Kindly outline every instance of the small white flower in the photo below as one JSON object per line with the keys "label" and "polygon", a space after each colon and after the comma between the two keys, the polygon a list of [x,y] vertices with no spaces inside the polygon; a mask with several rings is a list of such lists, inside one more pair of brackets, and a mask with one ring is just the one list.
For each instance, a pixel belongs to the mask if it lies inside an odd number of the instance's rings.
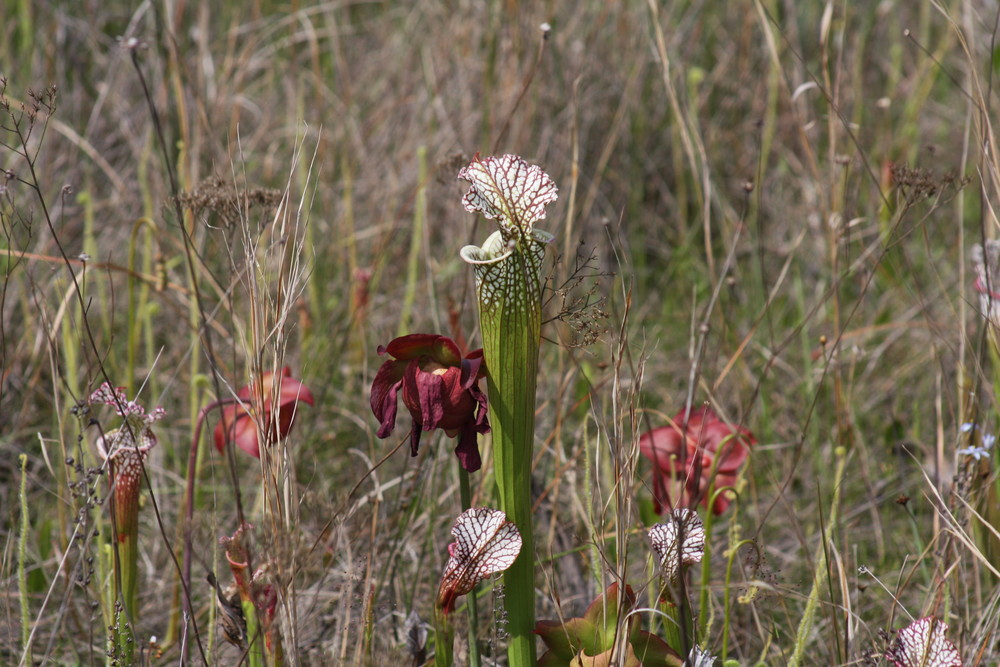
{"label": "small white flower", "polygon": [[958,450],[956,453],[961,455],[974,457],[973,458],[978,461],[985,457],[990,457],[989,447],[983,447],[970,447]]}

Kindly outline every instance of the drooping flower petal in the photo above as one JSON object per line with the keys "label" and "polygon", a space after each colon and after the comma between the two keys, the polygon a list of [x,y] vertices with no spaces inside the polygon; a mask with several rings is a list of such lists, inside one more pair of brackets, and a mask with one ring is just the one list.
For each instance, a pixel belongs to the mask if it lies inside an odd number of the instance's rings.
{"label": "drooping flower petal", "polygon": [[665,578],[669,581],[675,581],[683,566],[695,564],[701,561],[705,550],[705,529],[702,521],[693,510],[681,508],[673,510],[666,522],[655,524],[649,531],[649,536],[653,550],[656,554]]}
{"label": "drooping flower petal", "polygon": [[[309,388],[297,379],[290,377],[290,368],[286,366],[283,370],[282,375],[277,380],[278,392],[278,398],[276,402],[279,408],[279,412],[283,412],[283,409],[294,405],[299,402],[305,403],[311,406],[315,406],[315,399]],[[268,398],[267,393],[269,387],[265,384],[265,399]],[[265,375],[265,383],[268,380],[266,373]]]}
{"label": "drooping flower petal", "polygon": [[215,446],[220,453],[224,453],[226,444],[230,442],[255,458],[260,458],[259,444],[256,425],[246,407],[236,404],[231,404],[222,408],[222,415],[213,435]]}
{"label": "drooping flower petal", "polygon": [[558,198],[557,189],[551,178],[538,166],[529,164],[519,156],[507,154],[480,159],[477,155],[469,165],[460,171],[458,177],[470,182],[472,186],[463,199],[465,209],[471,212],[480,211],[489,219],[496,219],[507,238],[518,238],[532,234],[533,224],[545,217],[545,206]]}
{"label": "drooping flower petal", "polygon": [[464,470],[469,471],[476,471],[480,469],[482,465],[482,461],[478,446],[477,432],[481,432],[477,426],[476,422],[471,421],[467,421],[462,427],[458,435],[459,441],[454,450],[454,452]]}
{"label": "drooping flower petal", "polygon": [[401,361],[391,362],[383,363],[377,372],[372,384],[370,403],[374,414],[381,424],[377,432],[378,438],[385,438],[394,429],[398,406],[397,396],[407,364]]}
{"label": "drooping flower petal", "polygon": [[440,584],[437,604],[446,613],[453,611],[456,598],[471,591],[476,584],[495,574],[502,572],[511,566],[521,551],[522,539],[515,524],[508,520],[503,511],[487,508],[474,508],[461,513],[450,532],[456,540],[448,546],[449,556]]}
{"label": "drooping flower petal", "polygon": [[[456,367],[439,369],[442,372],[427,372],[421,369],[419,361],[414,359],[408,365],[403,378],[403,393],[404,402],[417,420],[417,413],[423,430],[429,431],[439,427],[446,414],[446,401],[452,397],[447,385],[445,376],[452,380],[450,384],[461,391],[460,385],[456,380],[456,375],[460,375],[460,370]],[[448,409],[453,409],[453,405],[448,405]]]}
{"label": "drooping flower petal", "polygon": [[397,360],[406,361],[413,360],[425,355],[444,366],[456,366],[460,365],[462,358],[460,350],[455,342],[444,336],[433,334],[410,334],[393,340],[387,345],[379,348],[379,354],[387,353]]}
{"label": "drooping flower petal", "polygon": [[896,667],[961,667],[962,663],[961,657],[956,648],[946,637],[947,625],[932,617],[925,617],[915,621],[905,628],[900,630],[893,643],[886,652],[886,658],[892,661]]}

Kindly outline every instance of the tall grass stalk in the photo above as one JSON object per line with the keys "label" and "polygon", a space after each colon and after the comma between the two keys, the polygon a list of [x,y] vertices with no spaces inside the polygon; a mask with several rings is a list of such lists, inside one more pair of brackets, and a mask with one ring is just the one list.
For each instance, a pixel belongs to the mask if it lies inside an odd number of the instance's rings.
{"label": "tall grass stalk", "polygon": [[419,146],[417,153],[418,184],[414,206],[414,212],[410,236],[410,247],[407,261],[406,278],[406,284],[400,316],[397,336],[402,336],[410,332],[410,321],[416,294],[420,252],[424,244],[424,230],[426,214],[427,151],[426,146]]}
{"label": "tall grass stalk", "polygon": [[127,346],[126,350],[127,358],[125,377],[131,379],[136,377],[135,368],[141,333],[144,329],[148,331],[151,327],[150,312],[148,305],[149,285],[143,280],[137,296],[136,255],[139,232],[146,231],[143,249],[143,270],[148,276],[152,260],[152,241],[157,229],[152,219],[144,216],[138,219],[133,223],[129,238],[128,271],[128,306],[127,311],[128,321]]}
{"label": "tall grass stalk", "polygon": [[[814,569],[813,583],[797,630],[794,651],[788,663],[790,667],[797,667],[802,663],[804,654],[810,643],[815,615],[819,602],[819,596],[824,580],[828,577],[826,551],[827,547],[824,543],[818,546]],[[837,461],[833,481],[833,494],[830,506],[830,512],[823,534],[823,540],[832,539],[839,517],[839,508],[844,474],[848,456],[846,449],[842,447],[836,447],[834,451]]]}
{"label": "tall grass stalk", "polygon": [[19,490],[20,514],[20,534],[18,544],[17,568],[18,588],[20,602],[21,642],[24,660],[29,665],[33,664],[30,643],[31,625],[28,584],[25,565],[27,558],[27,542],[30,529],[30,519],[28,510],[27,489],[27,465],[28,457],[24,454],[20,454],[19,459],[21,478]]}
{"label": "tall grass stalk", "polygon": [[[739,554],[740,549],[745,546],[750,546],[755,549],[759,549],[758,545],[751,539],[745,539],[730,547],[727,563],[723,596],[723,615],[722,638],[720,656],[725,660],[728,653],[728,646],[731,623],[731,607],[729,603],[731,592],[731,578],[733,565]],[[704,607],[702,607],[701,615],[705,615]],[[706,552],[705,562],[709,560]],[[706,528],[706,535],[710,534]],[[706,584],[703,580],[703,586]]]}

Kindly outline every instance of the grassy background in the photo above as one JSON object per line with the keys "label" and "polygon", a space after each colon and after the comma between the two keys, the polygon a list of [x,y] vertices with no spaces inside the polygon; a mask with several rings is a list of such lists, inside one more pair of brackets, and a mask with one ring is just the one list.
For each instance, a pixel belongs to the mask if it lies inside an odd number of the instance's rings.
{"label": "grassy background", "polygon": [[[225,563],[212,544],[237,528],[236,489],[268,560],[286,575],[288,633],[306,663],[359,664],[405,658],[404,620],[412,609],[427,621],[459,503],[452,442],[434,434],[413,460],[401,450],[365,476],[405,436],[406,417],[388,441],[378,441],[367,398],[380,344],[406,332],[462,333],[476,347],[473,275],[457,252],[489,232],[461,208],[457,171],[475,153],[514,152],[543,167],[561,188],[544,226],[556,235],[540,385],[535,470],[541,618],[577,615],[611,579],[607,562],[623,563],[633,587],[644,592],[651,580],[639,513],[652,481],[646,460],[622,486],[632,502],[611,504],[616,480],[608,452],[635,453],[634,438],[682,408],[689,392],[758,436],[739,502],[716,524],[708,647],[718,651],[722,623],[730,626],[730,656],[744,663],[784,664],[793,649],[820,550],[829,554],[805,664],[856,664],[909,614],[945,616],[964,655],[997,664],[998,583],[981,568],[986,556],[954,540],[947,516],[971,532],[976,522],[950,495],[980,485],[969,462],[955,455],[963,421],[996,430],[991,365],[965,254],[972,243],[995,234],[996,174],[990,113],[995,7],[979,1],[849,3],[739,2],[427,2],[236,3],[56,4],[7,1],[0,54],[12,114],[4,117],[3,266],[0,408],[0,503],[5,519],[2,573],[7,585],[0,648],[5,661],[23,655],[17,581],[20,471],[17,454],[26,454],[26,578],[35,659],[101,662],[107,625],[106,481],[98,474],[92,418],[114,427],[110,413],[73,410],[107,376],[148,406],[163,405],[141,524],[139,637],[155,636],[176,662],[177,571],[185,470],[196,414],[209,401],[247,383],[253,370],[288,364],[315,394],[272,471],[243,455],[224,457],[203,444],[196,522],[195,609],[212,660],[232,660],[235,652],[213,639],[212,594],[203,573]],[[848,456],[835,531],[824,538],[838,447]],[[23,103],[52,83],[56,111],[21,118],[22,136],[10,131]],[[724,614],[724,548],[752,537],[761,556],[741,550]],[[502,645],[503,618],[485,593],[487,645]],[[476,504],[491,504],[492,476],[473,476]],[[622,526],[632,531],[627,546],[609,539]]]}

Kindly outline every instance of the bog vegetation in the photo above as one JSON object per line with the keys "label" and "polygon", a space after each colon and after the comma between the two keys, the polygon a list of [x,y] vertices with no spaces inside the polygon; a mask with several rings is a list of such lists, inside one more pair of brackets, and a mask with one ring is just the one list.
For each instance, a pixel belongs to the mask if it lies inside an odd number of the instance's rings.
{"label": "bog vegetation", "polygon": [[510,2],[135,3],[7,3],[0,25],[0,506],[3,512],[3,664],[571,665],[994,665],[1000,663],[1000,483],[998,446],[1000,250],[1000,167],[995,122],[999,12],[984,0],[835,2]]}

